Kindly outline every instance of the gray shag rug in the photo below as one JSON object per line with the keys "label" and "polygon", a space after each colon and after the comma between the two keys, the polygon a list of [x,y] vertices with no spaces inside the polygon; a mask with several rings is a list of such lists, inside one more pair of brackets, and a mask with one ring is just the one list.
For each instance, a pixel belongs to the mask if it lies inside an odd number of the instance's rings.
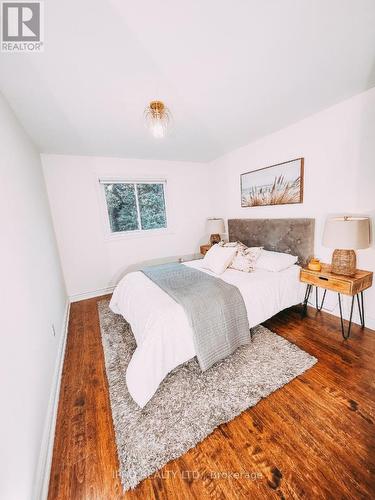
{"label": "gray shag rug", "polygon": [[168,462],[180,456],[205,438],[218,426],[231,420],[238,415],[313,366],[318,360],[275,333],[262,326],[253,329],[253,343],[239,348],[234,354],[202,373],[195,358],[176,368],[166,377],[151,400],[142,410],[132,399],[127,389],[125,375],[128,364],[136,347],[136,343],[129,324],[119,315],[115,315],[108,307],[108,301],[101,301],[98,305],[103,347],[120,468],[119,473],[125,491],[133,488],[142,480],[158,470]]}

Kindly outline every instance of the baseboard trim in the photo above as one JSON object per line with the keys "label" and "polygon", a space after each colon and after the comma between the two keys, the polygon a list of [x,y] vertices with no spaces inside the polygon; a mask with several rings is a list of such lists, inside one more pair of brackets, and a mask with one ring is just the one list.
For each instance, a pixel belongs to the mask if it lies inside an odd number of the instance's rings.
{"label": "baseboard trim", "polygon": [[67,300],[61,337],[56,358],[56,363],[49,403],[45,421],[45,427],[42,442],[37,472],[34,498],[37,500],[43,500],[47,499],[52,461],[53,450],[59,398],[62,373],[64,361],[69,321],[70,307],[70,302]]}
{"label": "baseboard trim", "polygon": [[[369,317],[366,313],[366,307],[365,310],[365,324],[366,328],[370,329],[375,331],[375,318]],[[322,311],[323,311],[340,319],[340,314],[337,304],[332,309],[330,309],[323,307]],[[355,310],[353,311],[352,322],[357,325],[362,325],[360,320],[358,311],[355,306]],[[343,304],[343,318],[349,322],[349,307],[347,304]],[[311,308],[315,309],[315,302],[309,300],[308,304]]]}
{"label": "baseboard trim", "polygon": [[111,286],[104,288],[85,292],[69,296],[69,299],[71,303],[96,297],[112,293],[114,290],[115,286]]}

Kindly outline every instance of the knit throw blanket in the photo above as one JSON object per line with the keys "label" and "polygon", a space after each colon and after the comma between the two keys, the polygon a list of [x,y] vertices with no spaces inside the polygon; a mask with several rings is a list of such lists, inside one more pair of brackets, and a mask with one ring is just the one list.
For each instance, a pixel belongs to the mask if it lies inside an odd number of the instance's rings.
{"label": "knit throw blanket", "polygon": [[242,296],[238,288],[220,279],[198,270],[178,263],[171,263],[162,265],[143,268],[142,272],[172,298],[183,307],[193,331],[196,354],[201,370],[205,371],[215,363],[232,354],[240,346],[250,342],[250,332],[246,309]]}

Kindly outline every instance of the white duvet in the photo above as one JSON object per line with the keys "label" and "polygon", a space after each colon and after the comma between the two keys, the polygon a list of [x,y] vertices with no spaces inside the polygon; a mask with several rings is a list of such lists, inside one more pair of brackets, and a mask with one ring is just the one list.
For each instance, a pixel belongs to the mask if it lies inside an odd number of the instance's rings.
{"label": "white duvet", "polygon": [[[111,310],[117,314],[121,314],[130,325],[135,336],[137,347],[127,368],[126,379],[128,390],[137,404],[142,408],[149,401],[166,375],[176,367],[195,356],[193,333],[183,308],[166,293],[141,272],[132,272],[125,276],[116,287],[110,303]],[[228,269],[219,278],[238,287],[244,299],[250,327],[254,327],[284,309],[301,302],[303,290],[299,278],[300,266],[294,265],[284,271],[274,272],[259,270],[249,273]],[[202,260],[196,260],[185,264],[212,275],[212,273],[202,268]]]}

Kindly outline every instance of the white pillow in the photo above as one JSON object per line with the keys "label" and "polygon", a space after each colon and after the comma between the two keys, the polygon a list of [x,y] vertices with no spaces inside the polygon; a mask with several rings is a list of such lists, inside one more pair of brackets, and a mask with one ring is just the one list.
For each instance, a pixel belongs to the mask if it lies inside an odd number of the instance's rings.
{"label": "white pillow", "polygon": [[206,269],[210,270],[216,274],[222,274],[227,268],[232,261],[237,251],[236,247],[223,247],[215,244],[208,250],[203,259],[203,263],[202,267]]}
{"label": "white pillow", "polygon": [[298,261],[298,256],[294,256],[289,254],[277,252],[262,250],[258,258],[255,263],[255,269],[260,269],[274,272],[278,272],[286,269],[290,267]]}

